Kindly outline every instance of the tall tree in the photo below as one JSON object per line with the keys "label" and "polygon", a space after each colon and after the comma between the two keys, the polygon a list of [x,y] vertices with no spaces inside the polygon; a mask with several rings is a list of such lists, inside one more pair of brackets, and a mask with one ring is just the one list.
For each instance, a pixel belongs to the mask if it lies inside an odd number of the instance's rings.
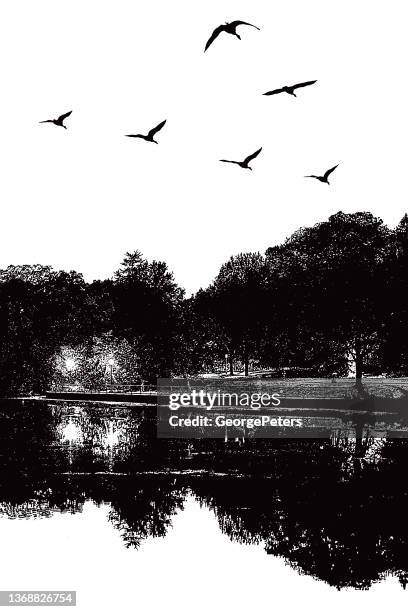
{"label": "tall tree", "polygon": [[132,342],[140,357],[143,378],[154,381],[157,376],[169,376],[172,371],[176,360],[178,323],[180,311],[184,295],[183,290],[177,286],[173,276],[164,262],[157,261],[147,262],[138,250],[133,253],[127,253],[119,269],[115,274],[112,292],[113,300],[113,332],[118,336]]}
{"label": "tall tree", "polygon": [[386,266],[387,279],[386,292],[388,309],[387,310],[387,320],[383,336],[383,360],[388,371],[397,374],[406,375],[408,371],[408,216],[406,213],[391,234],[391,247]]}
{"label": "tall tree", "polygon": [[86,285],[81,275],[74,272],[53,271],[49,266],[10,266],[5,270],[0,271],[0,390],[4,393],[24,391],[43,391],[51,380],[55,354],[62,342],[76,342],[85,331],[87,325],[86,308]]}
{"label": "tall tree", "polygon": [[386,264],[391,248],[390,231],[381,220],[366,212],[350,214],[340,212],[310,228],[302,228],[293,234],[273,255],[280,260],[283,273],[290,276],[294,287],[294,305],[303,320],[296,323],[303,336],[308,334],[310,346],[324,353],[323,344],[339,356],[351,355],[356,364],[356,377],[361,378],[364,365],[373,360],[378,353],[386,321],[387,302],[383,287],[387,280]]}
{"label": "tall tree", "polygon": [[258,253],[243,253],[233,257],[221,267],[219,273],[207,292],[209,313],[218,324],[225,342],[225,347],[229,356],[230,366],[230,374],[233,375],[233,362],[234,356],[239,356],[244,364],[245,375],[249,374],[249,360],[256,355],[264,327],[264,312],[266,289],[266,276],[267,270],[264,257]]}

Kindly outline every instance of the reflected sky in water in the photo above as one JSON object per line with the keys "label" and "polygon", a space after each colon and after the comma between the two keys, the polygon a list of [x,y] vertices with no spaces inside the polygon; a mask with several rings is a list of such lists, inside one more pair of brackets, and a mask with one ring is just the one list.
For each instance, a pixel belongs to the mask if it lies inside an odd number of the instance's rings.
{"label": "reflected sky in water", "polygon": [[218,609],[245,611],[249,609],[268,610],[283,606],[285,610],[310,609],[324,612],[328,605],[333,612],[365,606],[372,610],[384,610],[390,603],[398,609],[406,604],[406,592],[401,589],[396,578],[391,578],[376,584],[368,591],[348,589],[339,591],[309,576],[300,575],[278,558],[265,555],[261,545],[243,545],[229,540],[219,529],[214,514],[189,497],[186,502],[184,510],[177,513],[165,538],[151,538],[146,540],[138,550],[123,547],[120,536],[108,520],[109,507],[98,507],[91,501],[86,502],[80,514],[56,515],[46,520],[9,521],[0,518],[0,534],[2,543],[1,582],[6,589],[66,588],[78,590],[77,607],[80,611],[113,610],[131,611],[149,603],[152,608],[179,611]]}
{"label": "reflected sky in water", "polygon": [[[238,607],[246,601],[246,587],[264,606],[266,588],[294,590],[286,597],[301,602],[301,594],[337,593],[337,601],[365,594],[364,604],[375,594],[404,598],[408,571],[408,487],[404,473],[408,450],[407,442],[373,435],[376,425],[368,416],[316,440],[213,440],[185,441],[157,440],[154,414],[121,407],[2,402],[0,413],[0,532],[3,554],[2,570],[9,590],[21,571],[25,583],[17,588],[45,588],[48,579],[53,588],[73,589],[80,584],[88,598],[93,587],[85,578],[87,563],[98,569],[109,600],[113,585],[123,579],[127,605],[131,580],[136,580],[139,588],[153,587],[153,579],[169,586],[175,610],[188,607],[176,584],[170,587],[171,577],[191,575],[190,594],[200,592],[200,601],[207,601],[214,584],[222,588],[222,578],[214,575],[215,568],[233,583],[231,597]],[[209,570],[208,586],[196,583]],[[60,584],[58,571],[70,579]],[[248,585],[236,579],[243,572]],[[42,580],[36,574],[43,568]]]}

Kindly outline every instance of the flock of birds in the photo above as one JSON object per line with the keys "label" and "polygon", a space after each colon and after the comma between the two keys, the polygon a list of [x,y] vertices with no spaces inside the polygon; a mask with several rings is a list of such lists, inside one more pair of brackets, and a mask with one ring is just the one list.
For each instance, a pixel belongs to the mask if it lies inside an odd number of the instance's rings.
{"label": "flock of birds", "polygon": [[[239,20],[223,24],[214,29],[205,46],[204,52],[206,52],[216,39],[223,32],[234,36],[241,40],[241,36],[237,32],[237,27],[243,25],[249,26],[258,30],[261,29],[250,23]],[[318,81],[312,80],[283,87],[266,92],[262,95],[269,96],[285,93],[296,97],[295,90],[313,85]],[[149,142],[158,144],[158,141],[154,138],[159,131],[165,126],[167,120],[164,120],[144,134],[126,134],[125,136],[131,138],[139,138]],[[249,155],[242,161],[223,159],[219,160],[221,162],[235,164],[244,169],[253,170],[248,164],[257,157],[262,151],[262,147]],[[51,123],[57,126],[67,129],[64,122],[71,114],[72,110],[61,115],[55,119],[48,119],[39,123]],[[328,178],[340,164],[338,164],[328,170],[322,175],[306,175],[305,178],[313,178],[323,183],[330,184]]]}

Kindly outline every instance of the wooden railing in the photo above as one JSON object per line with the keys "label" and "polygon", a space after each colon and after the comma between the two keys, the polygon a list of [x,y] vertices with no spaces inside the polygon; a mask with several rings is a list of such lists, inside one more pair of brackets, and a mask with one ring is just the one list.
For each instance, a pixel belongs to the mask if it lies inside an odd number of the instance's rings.
{"label": "wooden railing", "polygon": [[123,384],[121,385],[117,384],[109,385],[96,389],[91,389],[83,387],[79,387],[72,385],[64,385],[57,389],[53,391],[66,393],[70,392],[92,394],[99,394],[103,393],[110,394],[115,394],[122,393],[128,395],[157,392],[157,386],[144,383],[140,384]]}

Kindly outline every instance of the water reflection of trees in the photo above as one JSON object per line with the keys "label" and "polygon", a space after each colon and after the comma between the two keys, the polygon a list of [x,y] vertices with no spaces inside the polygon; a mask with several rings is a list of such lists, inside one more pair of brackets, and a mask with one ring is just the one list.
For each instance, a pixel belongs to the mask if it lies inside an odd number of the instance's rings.
{"label": "water reflection of trees", "polygon": [[[243,543],[261,543],[268,554],[281,557],[297,571],[311,575],[339,588],[347,586],[364,588],[388,574],[397,575],[404,586],[408,577],[408,489],[404,477],[405,464],[408,457],[408,444],[403,440],[383,440],[375,461],[366,460],[370,442],[366,420],[356,417],[347,422],[347,434],[322,440],[247,440],[242,444],[220,440],[174,441],[156,439],[154,418],[122,408],[107,411],[97,408],[2,403],[0,409],[0,513],[13,519],[47,517],[56,512],[81,512],[87,499],[108,508],[108,519],[119,532],[126,546],[138,547],[145,538],[165,536],[175,513],[183,508],[184,499],[190,491],[203,506],[215,512],[221,531],[233,540]],[[362,431],[365,438],[356,443]]]}
{"label": "water reflection of trees", "polygon": [[[348,586],[366,589],[374,582],[389,574],[397,575],[404,586],[408,575],[408,527],[406,521],[408,506],[408,488],[403,477],[403,466],[407,458],[407,446],[393,441],[385,446],[386,459],[380,464],[363,464],[357,458],[358,469],[346,472],[343,457],[329,449],[323,450],[322,461],[317,465],[303,454],[304,466],[300,471],[289,469],[282,460],[282,470],[270,478],[230,478],[227,488],[223,479],[202,479],[194,482],[194,492],[201,503],[212,508],[217,516],[221,530],[232,539],[244,543],[262,542],[267,553],[281,557],[300,572],[312,575],[338,588]],[[288,463],[299,466],[299,462],[288,457]]]}
{"label": "water reflection of trees", "polygon": [[122,469],[128,474],[154,466],[160,455],[152,442],[155,431],[151,421],[142,414],[119,408],[107,411],[100,407],[56,406],[33,402],[20,403],[2,401],[0,412],[0,513],[11,519],[51,517],[55,512],[82,512],[84,503],[90,499],[98,505],[109,505],[109,521],[118,529],[127,546],[137,546],[144,538],[164,536],[171,523],[171,516],[182,507],[185,493],[173,477],[157,475],[154,480],[146,475],[117,477],[105,473]]}
{"label": "water reflection of trees", "polygon": [[171,526],[172,517],[177,511],[182,509],[186,493],[186,488],[179,485],[175,478],[157,477],[153,479],[144,477],[134,480],[129,490],[129,482],[121,482],[116,485],[114,497],[111,501],[112,509],[109,514],[109,519],[120,532],[126,547],[139,547],[141,541],[149,537],[164,537]]}
{"label": "water reflection of trees", "polygon": [[186,493],[186,487],[179,484],[174,477],[157,476],[153,479],[145,476],[112,478],[105,475],[87,475],[82,477],[62,475],[56,475],[22,488],[20,483],[0,488],[0,514],[12,519],[47,518],[56,513],[82,513],[85,501],[90,500],[100,507],[105,505],[108,509],[108,520],[119,532],[126,547],[138,547],[142,541],[150,537],[164,537],[171,526],[173,514],[182,509]]}

